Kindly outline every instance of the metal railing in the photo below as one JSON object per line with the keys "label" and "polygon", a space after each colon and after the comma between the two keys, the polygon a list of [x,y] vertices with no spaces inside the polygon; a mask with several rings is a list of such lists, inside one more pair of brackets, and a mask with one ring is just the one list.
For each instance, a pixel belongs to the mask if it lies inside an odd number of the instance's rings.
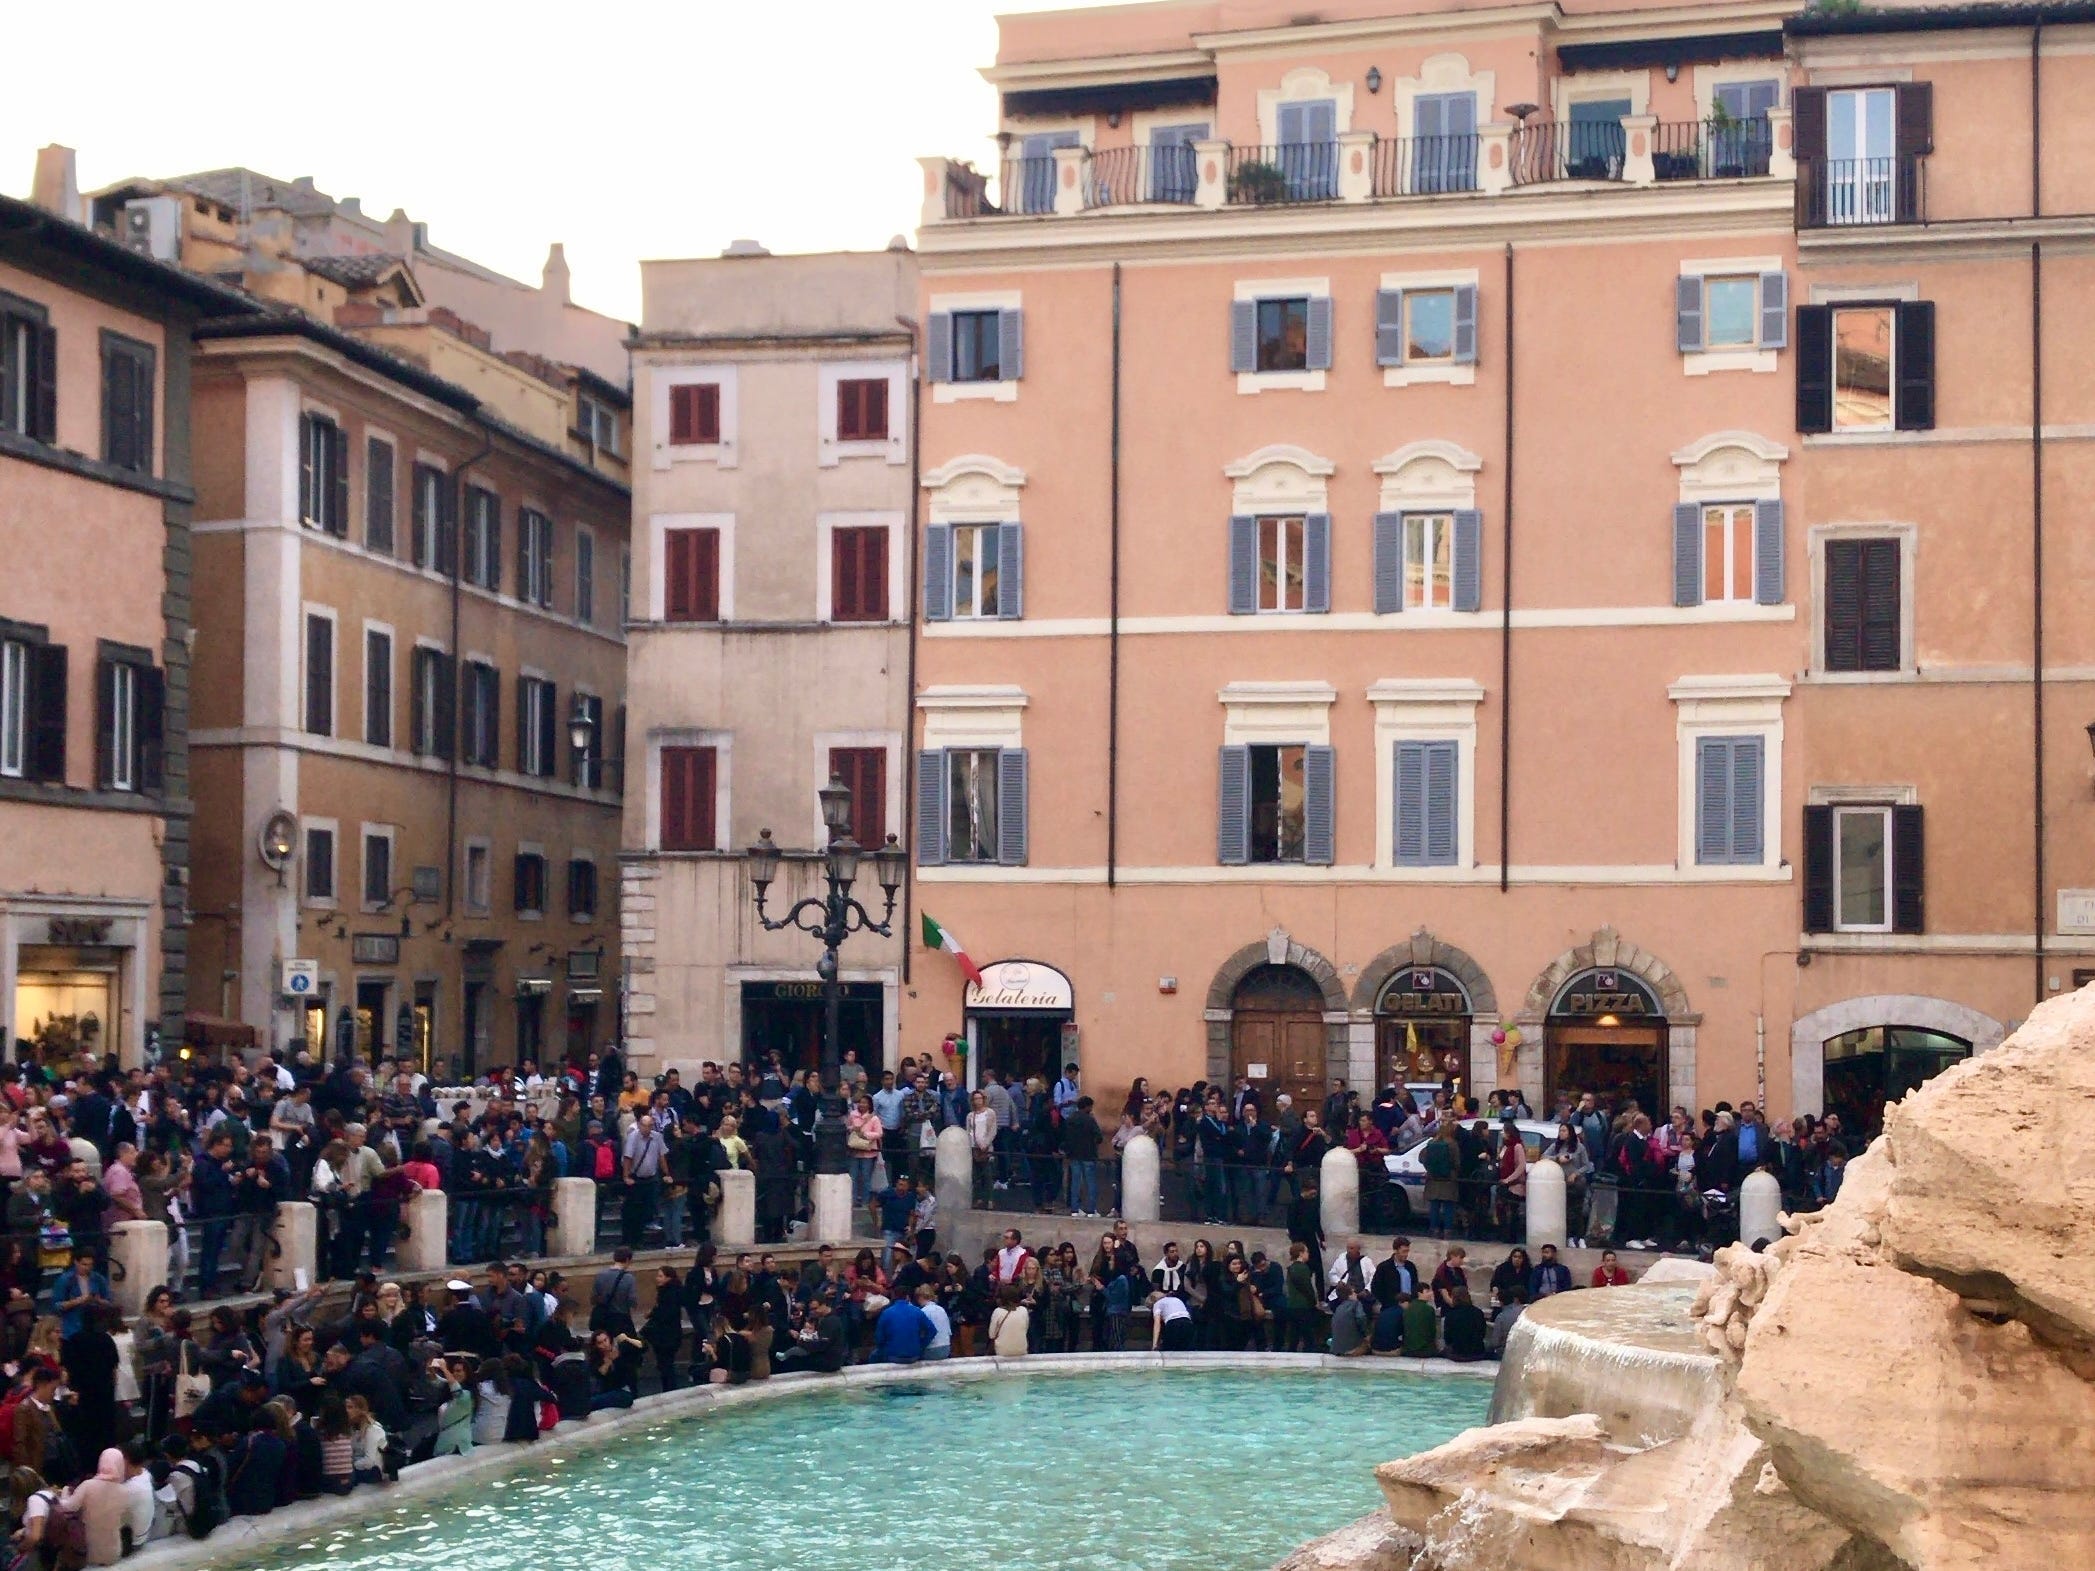
{"label": "metal railing", "polygon": [[1519,127],[1510,138],[1511,177],[1515,187],[1568,180],[1622,180],[1626,162],[1626,136],[1619,123],[1534,121]]}
{"label": "metal railing", "polygon": [[1926,218],[1925,158],[1911,154],[1869,159],[1803,161],[1798,166],[1797,200],[1799,226],[1809,228],[1870,226],[1920,222]]}
{"label": "metal railing", "polygon": [[1226,184],[1226,201],[1233,206],[1287,205],[1336,201],[1339,193],[1339,146],[1334,142],[1232,147],[1229,151]]}
{"label": "metal railing", "polygon": [[1473,134],[1386,139],[1375,144],[1371,193],[1378,198],[1468,192],[1478,189],[1478,157],[1481,139]]}
{"label": "metal railing", "polygon": [[999,179],[998,210],[1006,214],[1044,214],[1053,212],[1056,186],[1056,162],[1052,155],[1006,157],[1002,160]]}
{"label": "metal railing", "polygon": [[1690,180],[1746,178],[1769,174],[1773,150],[1772,129],[1764,119],[1722,121],[1664,122],[1654,128],[1653,169],[1655,179],[1660,183]]}
{"label": "metal railing", "polygon": [[1198,167],[1194,148],[1185,144],[1164,145],[1115,147],[1094,152],[1090,159],[1089,206],[1117,206],[1147,204],[1191,205],[1198,187]]}

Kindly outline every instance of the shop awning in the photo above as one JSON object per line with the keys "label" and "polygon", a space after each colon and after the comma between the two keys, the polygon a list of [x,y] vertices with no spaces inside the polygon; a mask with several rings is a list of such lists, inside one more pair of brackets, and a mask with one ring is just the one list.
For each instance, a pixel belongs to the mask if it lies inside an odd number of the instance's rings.
{"label": "shop awning", "polygon": [[191,1045],[251,1048],[256,1044],[257,1036],[255,1028],[245,1023],[199,1013],[189,1013],[184,1016],[183,1040]]}

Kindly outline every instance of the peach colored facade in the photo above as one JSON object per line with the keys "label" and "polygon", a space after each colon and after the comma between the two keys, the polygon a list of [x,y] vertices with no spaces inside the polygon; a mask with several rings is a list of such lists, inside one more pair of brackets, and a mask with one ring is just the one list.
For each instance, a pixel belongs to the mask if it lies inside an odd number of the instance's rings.
{"label": "peach colored facade", "polygon": [[[136,1065],[156,1033],[181,1034],[184,885],[188,877],[190,796],[183,731],[188,689],[190,438],[187,334],[199,314],[241,309],[236,297],[145,261],[19,203],[7,202],[0,216],[0,567],[0,1001],[0,1034],[10,1059],[30,1053],[53,1062],[110,1054]],[[149,402],[122,438],[108,403],[112,353],[135,357]]]}
{"label": "peach colored facade", "polygon": [[[1968,68],[1945,46],[1877,37],[1868,76],[1848,40],[1783,33],[1793,5],[1328,6],[1299,24],[1284,5],[1248,0],[1008,17],[993,79],[1005,99],[1000,169],[926,160],[921,299],[925,344],[914,897],[982,963],[1024,961],[1036,1000],[972,994],[949,959],[917,953],[901,1017],[903,1052],[965,1030],[973,1065],[1036,1072],[1075,1057],[1096,1094],[1243,1074],[1277,1089],[1453,1076],[1475,1094],[1517,1084],[1537,1107],[1582,1090],[1692,1108],[1750,1098],[1783,1115],[1825,1107],[1829,1051],[1842,1106],[1867,1103],[1896,1027],[1990,1047],[2034,998],[2027,852],[2030,763],[2028,243],[1993,171],[2029,168],[2029,130],[1997,103],[2010,33],[1975,32]],[[1940,303],[1931,429],[1800,433],[1800,358],[1822,376],[1817,289],[1849,283]],[[1889,519],[1918,534],[1917,663],[1881,682],[1829,671],[1824,544]],[[1898,196],[1878,213],[1871,107],[1831,106],[1843,169],[1828,170],[1827,91],[1934,79],[1927,217],[1987,218],[1968,238],[1924,236]],[[2043,899],[2085,880],[2086,703],[2055,695],[2048,724],[2052,850]],[[2088,357],[2055,348],[2046,377],[2047,492],[2082,496]],[[2056,322],[2087,300],[2085,219],[2042,233]],[[2085,213],[2086,150],[2062,134],[2044,162],[2049,210]],[[978,582],[983,524],[1002,523],[1003,603],[988,613]],[[2049,95],[2071,104],[2086,30],[2059,28]],[[2095,664],[2058,628],[2044,658],[2064,683]],[[2053,596],[2082,549],[2054,516]],[[2005,506],[2012,554],[1965,521]],[[1821,838],[1837,815],[1850,867],[1828,867]],[[2049,977],[2091,940],[2051,936]],[[1814,211],[1798,186],[1849,180]]]}

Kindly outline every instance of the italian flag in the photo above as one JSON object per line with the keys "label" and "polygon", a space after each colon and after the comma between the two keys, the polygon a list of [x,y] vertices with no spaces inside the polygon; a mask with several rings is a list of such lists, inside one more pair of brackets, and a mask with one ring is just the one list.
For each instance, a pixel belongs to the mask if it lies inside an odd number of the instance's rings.
{"label": "italian flag", "polygon": [[979,988],[983,982],[982,973],[965,951],[956,936],[942,927],[927,913],[922,916],[922,937],[925,948],[942,950],[952,955],[969,981]]}

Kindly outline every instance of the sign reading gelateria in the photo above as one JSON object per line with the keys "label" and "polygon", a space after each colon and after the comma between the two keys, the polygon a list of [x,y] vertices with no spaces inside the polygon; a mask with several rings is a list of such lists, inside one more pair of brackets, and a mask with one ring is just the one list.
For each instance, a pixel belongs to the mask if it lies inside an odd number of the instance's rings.
{"label": "sign reading gelateria", "polygon": [[1036,962],[1012,960],[997,962],[982,968],[982,985],[969,984],[965,999],[967,1009],[1060,1011],[1073,1010],[1073,987],[1068,978],[1056,969]]}

